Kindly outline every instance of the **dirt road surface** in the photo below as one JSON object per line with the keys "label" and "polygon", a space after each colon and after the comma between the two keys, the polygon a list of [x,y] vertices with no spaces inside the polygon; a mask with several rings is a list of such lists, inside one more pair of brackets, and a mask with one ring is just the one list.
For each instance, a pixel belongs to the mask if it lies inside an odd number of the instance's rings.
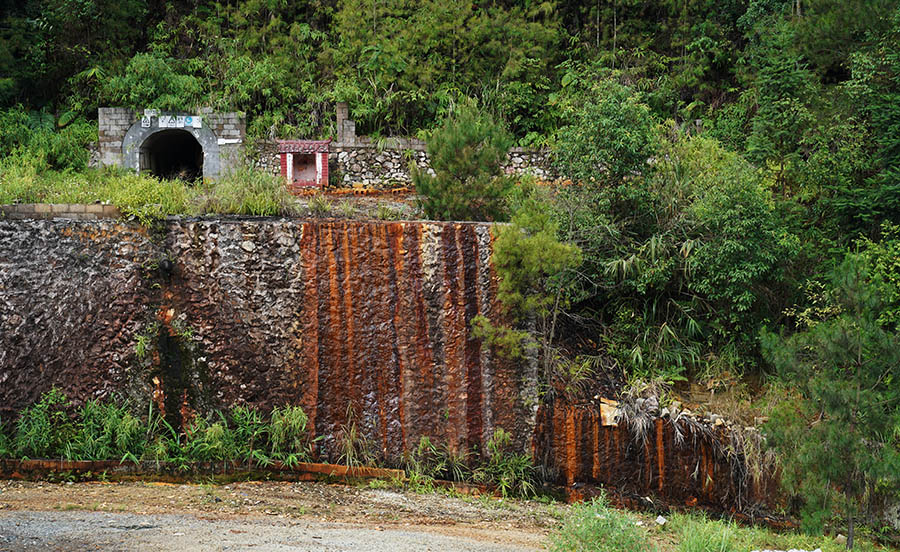
{"label": "dirt road surface", "polygon": [[454,497],[436,493],[420,494],[391,489],[312,483],[266,482],[246,482],[223,485],[177,485],[158,483],[61,483],[0,481],[0,550],[121,551],[145,550],[198,551],[216,550],[329,551],[371,550],[375,552],[434,551],[479,551],[515,552],[543,549],[547,536],[557,525],[567,506],[488,498]]}

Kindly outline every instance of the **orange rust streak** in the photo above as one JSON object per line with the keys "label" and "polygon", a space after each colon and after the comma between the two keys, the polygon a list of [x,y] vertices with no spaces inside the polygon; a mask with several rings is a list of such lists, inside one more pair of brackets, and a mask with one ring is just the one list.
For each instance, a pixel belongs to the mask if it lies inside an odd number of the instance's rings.
{"label": "orange rust streak", "polygon": [[601,474],[601,470],[599,444],[599,426],[600,422],[598,413],[591,413],[592,425],[593,446],[592,467],[591,474],[592,472],[592,477],[595,481],[599,481]]}
{"label": "orange rust streak", "polygon": [[658,488],[659,492],[663,492],[665,479],[664,475],[665,465],[665,458],[663,436],[663,423],[662,419],[656,419],[656,442],[658,466]]}
{"label": "orange rust streak", "polygon": [[[305,294],[302,310],[302,320],[308,320],[301,335],[301,350],[305,353],[300,357],[305,365],[309,380],[303,391],[302,404],[308,416],[312,439],[316,438],[316,417],[318,410],[319,348],[318,305],[319,299],[317,282],[318,278],[319,240],[315,225],[305,222],[302,227],[301,249],[305,254],[304,263],[304,275],[310,284],[305,287]],[[316,442],[312,441],[313,450],[315,451]]]}
{"label": "orange rust streak", "polygon": [[565,473],[567,486],[571,486],[575,482],[576,460],[575,439],[574,408],[567,407],[565,413],[565,426],[566,434],[565,444],[566,450],[565,454],[566,460],[566,466]]}
{"label": "orange rust streak", "polygon": [[[339,231],[344,271],[342,284],[344,313],[343,318],[346,334],[344,342],[345,354],[347,365],[347,380],[353,387],[353,391],[357,390],[360,376],[357,372],[355,360],[355,345],[354,338],[355,334],[354,305],[354,277],[356,273],[353,267],[353,262],[357,256],[350,254],[351,246],[354,252],[358,251],[356,244],[350,242],[356,237],[356,233],[351,231],[347,224],[342,224]],[[361,395],[351,391],[349,400],[357,399]],[[353,225],[357,230],[360,226]]]}
{"label": "orange rust streak", "polygon": [[401,318],[401,312],[408,298],[401,288],[400,283],[406,281],[404,277],[404,242],[405,226],[402,222],[391,226],[391,249],[394,253],[392,259],[394,263],[396,292],[398,296],[394,302],[393,317],[394,334],[398,341],[397,346],[397,358],[396,379],[398,403],[397,408],[397,414],[401,435],[401,450],[406,450],[407,444],[405,426],[406,421],[405,412],[402,403],[404,392],[405,351],[407,346],[405,333],[401,338],[400,331],[406,321]]}

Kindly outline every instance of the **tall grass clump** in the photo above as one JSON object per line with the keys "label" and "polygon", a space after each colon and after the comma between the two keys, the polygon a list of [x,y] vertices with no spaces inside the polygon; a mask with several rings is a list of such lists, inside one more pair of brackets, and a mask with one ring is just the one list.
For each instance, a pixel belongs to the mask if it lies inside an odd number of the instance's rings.
{"label": "tall grass clump", "polygon": [[311,459],[312,443],[308,429],[308,417],[300,406],[288,406],[276,407],[272,410],[269,426],[269,437],[271,457],[290,466]]}
{"label": "tall grass clump", "polygon": [[254,463],[265,466],[271,463],[271,459],[267,453],[265,446],[270,428],[268,423],[266,423],[258,409],[245,406],[239,406],[232,409],[229,416],[232,422],[235,445],[235,454],[238,459],[248,463]]}
{"label": "tall grass clump", "polygon": [[726,521],[715,521],[699,516],[683,516],[676,522],[680,527],[679,535],[680,539],[678,552],[736,552],[741,549],[737,546],[738,529],[734,522]]}
{"label": "tall grass clump", "polygon": [[515,496],[528,497],[536,494],[535,482],[537,478],[536,469],[531,456],[515,451],[512,441],[512,436],[501,428],[497,428],[486,445],[486,456],[483,464],[476,469],[473,474],[474,481],[495,485],[504,497],[509,496]]}
{"label": "tall grass clump", "polygon": [[147,444],[148,433],[146,423],[133,415],[123,406],[113,403],[103,403],[89,399],[80,410],[71,440],[64,446],[64,456],[70,460],[116,460],[137,462],[142,457]]}
{"label": "tall grass clump", "polygon": [[24,410],[17,421],[14,442],[15,455],[25,458],[50,458],[62,456],[65,444],[69,442],[73,433],[73,428],[66,413],[65,408],[68,404],[68,400],[62,392],[55,387],[43,394],[38,402]]}
{"label": "tall grass clump", "polygon": [[640,552],[656,550],[649,541],[648,535],[629,516],[610,507],[604,496],[594,498],[589,502],[573,505],[558,532],[551,537],[550,549],[554,552]]}
{"label": "tall grass clump", "polygon": [[187,461],[201,462],[222,461],[235,458],[236,447],[234,435],[223,415],[220,413],[214,422],[201,417],[197,418],[186,428],[181,453]]}
{"label": "tall grass clump", "polygon": [[207,186],[206,195],[200,204],[200,211],[206,213],[234,214],[260,216],[287,216],[295,213],[294,205],[295,201],[286,188],[283,178],[252,167],[249,162],[242,162],[236,168],[217,179]]}

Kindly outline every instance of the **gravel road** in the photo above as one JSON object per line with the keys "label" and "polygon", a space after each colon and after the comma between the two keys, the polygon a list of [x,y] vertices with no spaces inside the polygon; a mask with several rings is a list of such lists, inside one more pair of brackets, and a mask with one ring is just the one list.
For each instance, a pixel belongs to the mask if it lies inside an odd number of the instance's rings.
{"label": "gravel road", "polygon": [[486,497],[458,497],[437,493],[419,494],[401,490],[335,484],[246,481],[224,485],[141,482],[101,483],[55,483],[0,480],[0,551],[48,550],[67,551],[101,550],[106,551],[164,550],[173,552],[218,550],[309,551],[334,551],[355,550],[395,552],[428,550],[441,551],[532,551],[544,548],[548,534],[558,525],[566,506],[545,504],[532,501],[509,501]]}
{"label": "gravel road", "polygon": [[178,551],[213,551],[262,550],[275,552],[298,551],[351,551],[394,552],[419,551],[510,552],[536,549],[525,547],[481,542],[467,538],[442,535],[414,530],[381,530],[344,524],[258,518],[244,518],[228,520],[208,520],[189,515],[143,515],[116,513],[72,511],[52,512],[14,511],[0,513],[0,550],[13,552],[47,550],[73,552],[102,550],[109,551],[167,550]]}

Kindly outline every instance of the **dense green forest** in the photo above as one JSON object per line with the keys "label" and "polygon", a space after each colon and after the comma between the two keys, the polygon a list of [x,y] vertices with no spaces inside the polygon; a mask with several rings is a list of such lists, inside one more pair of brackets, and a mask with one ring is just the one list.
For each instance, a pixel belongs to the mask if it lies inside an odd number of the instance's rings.
{"label": "dense green forest", "polygon": [[[347,102],[361,134],[434,137],[435,180],[417,175],[420,190],[434,190],[425,211],[434,217],[511,220],[499,233],[495,263],[503,279],[500,292],[512,315],[538,322],[528,330],[493,327],[480,320],[481,335],[514,356],[539,346],[547,392],[581,401],[602,377],[659,390],[686,379],[754,394],[762,388],[794,399],[771,438],[796,466],[823,466],[825,481],[839,481],[845,513],[853,514],[878,491],[897,490],[900,409],[896,378],[900,303],[900,3],[895,0],[491,0],[232,0],[0,0],[0,172],[25,165],[53,171],[84,170],[98,105],[184,109],[205,106],[247,112],[249,139],[333,136],[335,102]],[[557,190],[504,180],[495,166],[509,144],[551,148],[561,171],[575,182]],[[831,465],[792,423],[817,419],[818,443],[835,443],[853,457]],[[490,145],[468,160],[445,148],[464,141]],[[439,189],[462,173],[476,175],[443,198]],[[829,503],[827,492],[808,501]],[[489,198],[472,197],[475,184]]]}

